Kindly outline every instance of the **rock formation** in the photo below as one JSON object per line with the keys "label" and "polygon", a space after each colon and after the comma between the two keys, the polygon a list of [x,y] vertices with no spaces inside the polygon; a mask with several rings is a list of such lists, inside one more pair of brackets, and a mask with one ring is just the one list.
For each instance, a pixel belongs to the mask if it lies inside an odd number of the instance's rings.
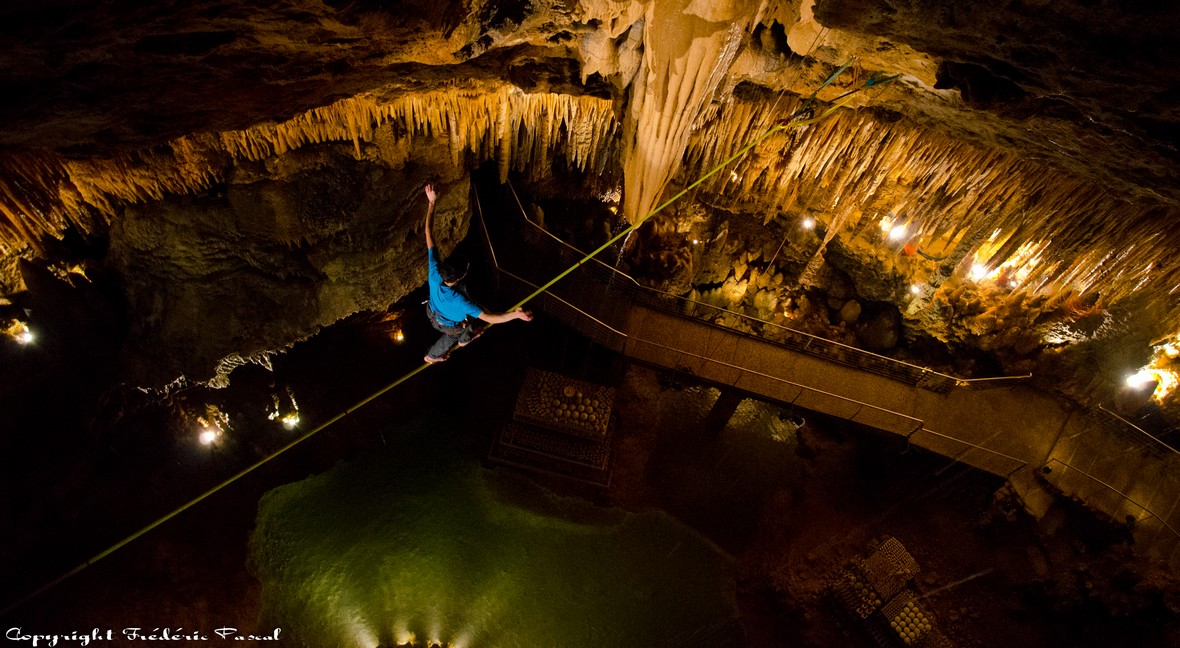
{"label": "rock formation", "polygon": [[[554,179],[578,177],[579,188],[621,189],[620,216],[633,222],[771,129],[793,118],[685,198],[671,224],[642,247],[681,276],[677,290],[748,295],[752,312],[780,319],[822,302],[795,289],[797,282],[824,291],[835,272],[848,274],[855,288],[828,313],[852,338],[889,317],[867,305],[892,302],[914,335],[1006,356],[1009,370],[1037,366],[1039,349],[1076,345],[1103,335],[1130,345],[1123,354],[1171,379],[1180,322],[1180,239],[1175,134],[1180,119],[1171,94],[1179,50],[1169,45],[1180,10],[1161,4],[856,2],[844,0],[592,0],[553,4],[479,1],[381,3],[296,1],[281,3],[9,3],[0,12],[6,27],[0,81],[9,100],[0,111],[0,284],[9,296],[26,290],[15,263],[19,257],[63,272],[82,259],[120,275],[130,342],[120,355],[126,380],[154,387],[178,378],[217,382],[236,362],[260,359],[355,311],[386,308],[420,284],[417,191],[427,179],[444,182],[454,201],[443,212],[450,246],[467,231],[464,176],[486,160],[542,198],[574,192]],[[719,240],[747,230],[729,260],[691,249],[689,238]],[[1122,378],[1121,368],[1080,390],[1098,398]]]}

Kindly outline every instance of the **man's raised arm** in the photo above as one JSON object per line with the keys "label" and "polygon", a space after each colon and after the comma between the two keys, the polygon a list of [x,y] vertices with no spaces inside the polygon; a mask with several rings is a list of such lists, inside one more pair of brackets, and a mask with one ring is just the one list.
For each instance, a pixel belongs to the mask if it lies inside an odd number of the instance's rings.
{"label": "man's raised arm", "polygon": [[432,185],[427,184],[425,188],[425,193],[428,200],[428,207],[425,219],[425,233],[426,243],[428,250],[434,247],[431,232],[431,218],[434,208],[437,195]]}

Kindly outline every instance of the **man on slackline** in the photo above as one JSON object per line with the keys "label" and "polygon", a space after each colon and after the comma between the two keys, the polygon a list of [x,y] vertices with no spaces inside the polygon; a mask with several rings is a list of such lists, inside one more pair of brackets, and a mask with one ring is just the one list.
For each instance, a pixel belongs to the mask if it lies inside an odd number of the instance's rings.
{"label": "man on slackline", "polygon": [[460,283],[467,274],[468,264],[461,265],[440,261],[431,234],[431,219],[437,196],[432,185],[427,185],[424,190],[429,203],[425,220],[425,233],[428,256],[428,275],[429,297],[427,304],[427,314],[433,327],[442,334],[426,354],[424,360],[428,363],[437,363],[445,361],[454,345],[465,346],[481,334],[487,324],[497,324],[517,319],[531,322],[532,314],[520,308],[508,313],[489,313],[473,302],[466,294]]}

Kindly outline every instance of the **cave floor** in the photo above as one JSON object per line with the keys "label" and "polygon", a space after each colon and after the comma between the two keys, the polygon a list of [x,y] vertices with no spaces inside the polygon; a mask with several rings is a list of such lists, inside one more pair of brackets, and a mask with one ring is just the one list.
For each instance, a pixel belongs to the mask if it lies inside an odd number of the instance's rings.
{"label": "cave floor", "polygon": [[[1057,506],[1039,525],[1026,517],[1001,491],[1002,481],[846,423],[751,400],[744,400],[723,430],[710,432],[704,422],[718,391],[684,377],[627,364],[543,319],[497,327],[473,346],[359,409],[326,430],[6,615],[5,626],[41,633],[137,628],[212,633],[217,627],[264,633],[274,629],[259,628],[262,594],[247,548],[262,495],[269,490],[390,449],[409,422],[460,416],[464,431],[452,451],[473,461],[484,459],[495,426],[509,417],[525,366],[539,367],[618,387],[619,432],[615,439],[612,483],[604,490],[550,477],[532,477],[551,492],[633,512],[665,511],[701,534],[732,559],[732,576],[747,646],[874,646],[873,639],[837,611],[824,592],[840,570],[884,536],[900,539],[921,567],[913,586],[945,635],[957,646],[1049,646],[1176,645],[1180,596],[1126,568],[1128,549],[1087,516]],[[272,451],[283,439],[254,431],[251,437],[194,460],[192,447],[179,443],[165,448],[148,463],[125,465],[148,475],[101,471],[103,479],[153,486],[152,490],[96,486],[98,478],[86,482],[89,496],[61,536],[44,542],[45,553],[67,546],[88,556]],[[424,323],[408,319],[405,344],[396,347],[366,320],[344,322],[289,351],[275,370],[297,395],[306,426],[327,419],[416,366],[432,335]],[[247,368],[221,396],[227,407],[255,400],[268,376]],[[808,422],[796,432],[783,421],[790,414],[802,414]]]}

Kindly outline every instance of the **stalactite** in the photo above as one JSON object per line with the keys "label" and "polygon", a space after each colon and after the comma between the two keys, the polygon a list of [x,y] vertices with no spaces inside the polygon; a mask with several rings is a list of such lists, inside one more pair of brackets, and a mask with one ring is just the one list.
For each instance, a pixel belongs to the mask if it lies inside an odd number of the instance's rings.
{"label": "stalactite", "polygon": [[[1002,150],[984,150],[937,133],[914,131],[899,123],[880,123],[870,114],[843,111],[820,123],[768,139],[737,166],[749,190],[743,197],[743,209],[766,214],[812,209],[828,214],[828,219],[843,224],[844,238],[868,230],[867,216],[892,212],[912,225],[912,242],[920,249],[943,251],[963,238],[955,232],[999,232],[998,240],[982,250],[990,267],[998,267],[1027,246],[1038,246],[1039,264],[1027,270],[1026,285],[1078,290],[1085,284],[1108,299],[1120,299],[1158,285],[1162,293],[1180,292],[1175,278],[1180,275],[1180,261],[1170,252],[1180,245],[1180,230],[1157,231],[1159,223],[1175,220],[1180,213],[1171,207],[1149,208],[1115,198],[1095,183],[1070,177]],[[772,122],[765,105],[733,99],[719,103],[707,130],[695,134],[686,151],[683,178],[692,178],[757,135],[753,126]],[[727,173],[709,183],[708,190],[737,198]],[[1180,304],[1167,304],[1172,325],[1180,325]],[[1146,240],[1152,243],[1131,248],[1125,242]],[[1112,267],[1096,272],[1097,263]],[[771,154],[772,142],[782,150]]]}
{"label": "stalactite", "polygon": [[[306,146],[328,142],[352,142],[355,154],[361,155],[365,145],[374,144],[381,159],[399,163],[406,158],[414,136],[446,135],[455,165],[469,153],[479,161],[499,154],[503,170],[543,164],[558,151],[579,168],[605,168],[609,160],[617,159],[617,125],[608,100],[567,95],[528,94],[509,88],[486,93],[452,88],[380,102],[365,94],[320,107],[279,124],[262,124],[243,131],[193,134],[170,142],[166,152],[133,153],[113,158],[68,159],[51,152],[0,157],[0,252],[7,253],[29,244],[38,250],[42,240],[58,236],[71,224],[87,234],[108,223],[121,204],[147,201],[204,190],[224,180],[226,162],[235,159],[257,161]],[[512,137],[518,128],[526,132],[523,138]]]}
{"label": "stalactite", "polygon": [[[513,88],[490,90],[454,87],[402,96],[360,95],[308,111],[282,123],[261,124],[243,131],[191,134],[158,149],[106,159],[69,159],[51,152],[0,156],[0,252],[35,245],[73,226],[84,232],[100,231],[124,204],[203,190],[222,182],[233,160],[260,160],[323,142],[349,143],[355,155],[373,155],[389,164],[401,164],[421,137],[445,138],[453,164],[495,159],[503,178],[513,169],[531,170],[557,152],[578,169],[597,173],[614,168],[625,145],[631,152],[627,170],[628,200],[654,196],[664,177],[682,164],[679,177],[689,183],[800,106],[798,97],[783,95],[774,106],[731,96],[709,105],[704,99],[729,42],[723,29],[704,44],[681,43],[683,59],[645,70],[644,91],[663,87],[663,97],[649,106],[649,121],[635,123],[624,137],[609,100],[542,93],[529,94]],[[1109,302],[1147,290],[1160,295],[1174,325],[1180,325],[1180,260],[1171,252],[1180,246],[1180,228],[1160,229],[1159,224],[1176,221],[1180,211],[1170,207],[1148,208],[1110,196],[1103,188],[1001,150],[985,150],[939,133],[881,121],[867,112],[843,110],[823,121],[770,136],[730,169],[707,182],[700,190],[743,201],[742,208],[772,218],[780,213],[816,210],[833,236],[852,238],[876,226],[875,221],[890,211],[912,226],[909,233],[916,248],[936,254],[960,247],[982,233],[968,253],[979,252],[993,269],[1034,248],[1040,263],[1028,269],[1024,286],[1098,292]],[[653,139],[642,150],[626,138],[649,128]],[[985,245],[985,239],[998,229],[997,241]]]}

